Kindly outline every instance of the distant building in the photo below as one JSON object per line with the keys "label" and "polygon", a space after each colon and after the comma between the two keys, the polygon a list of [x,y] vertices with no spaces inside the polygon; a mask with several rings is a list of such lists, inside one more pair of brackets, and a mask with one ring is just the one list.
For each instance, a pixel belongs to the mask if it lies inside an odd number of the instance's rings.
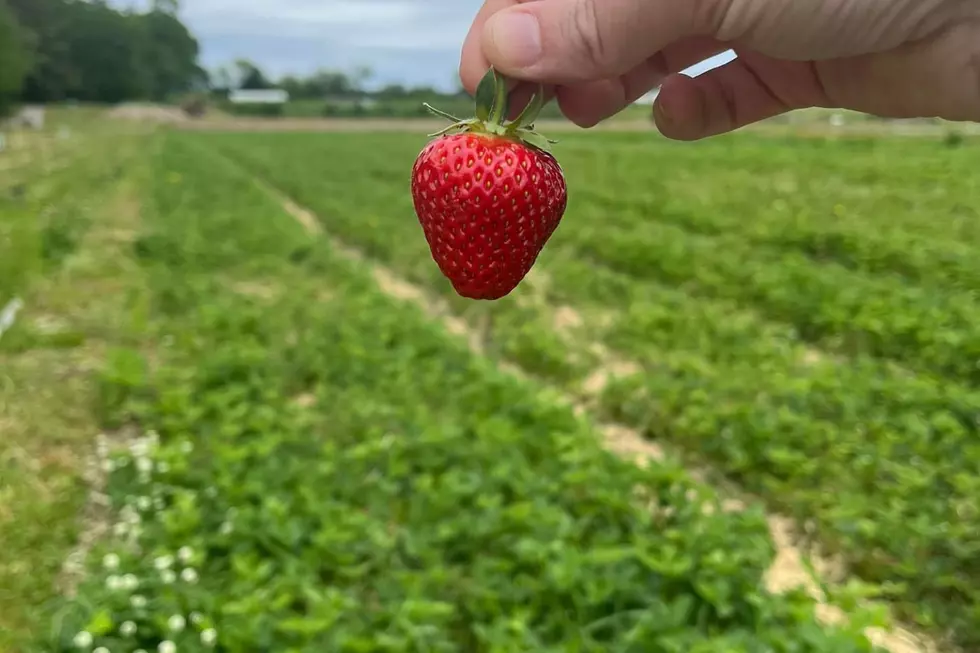
{"label": "distant building", "polygon": [[282,105],[289,101],[289,95],[287,91],[279,89],[240,89],[229,92],[228,100],[233,104],[261,104]]}

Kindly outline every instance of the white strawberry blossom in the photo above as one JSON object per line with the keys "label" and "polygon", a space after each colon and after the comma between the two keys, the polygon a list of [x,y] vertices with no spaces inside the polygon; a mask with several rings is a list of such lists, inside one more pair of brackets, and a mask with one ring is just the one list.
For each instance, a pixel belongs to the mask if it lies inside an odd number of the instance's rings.
{"label": "white strawberry blossom", "polygon": [[144,458],[148,456],[150,452],[149,442],[144,439],[139,439],[130,444],[130,452],[134,458]]}
{"label": "white strawberry blossom", "polygon": [[168,621],[168,628],[173,632],[181,632],[185,628],[186,622],[185,618],[181,615],[177,614],[170,617]]}
{"label": "white strawberry blossom", "polygon": [[74,636],[73,643],[77,648],[82,648],[87,649],[93,644],[93,637],[88,631],[81,631]]}

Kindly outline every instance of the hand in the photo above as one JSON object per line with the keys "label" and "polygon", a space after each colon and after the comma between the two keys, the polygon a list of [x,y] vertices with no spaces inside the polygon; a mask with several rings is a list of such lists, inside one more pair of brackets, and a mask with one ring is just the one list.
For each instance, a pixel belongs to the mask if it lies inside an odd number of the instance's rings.
{"label": "hand", "polygon": [[[490,64],[512,79],[543,83],[568,119],[586,128],[608,118],[660,84],[662,88],[653,108],[657,126],[668,137],[689,141],[726,132],[795,109],[810,107],[846,108],[892,118],[935,117],[980,123],[980,0],[485,0],[463,47],[460,72],[464,87],[472,93]],[[678,72],[731,47],[739,57],[693,79]],[[525,85],[515,93],[514,103],[525,104],[532,88]]]}

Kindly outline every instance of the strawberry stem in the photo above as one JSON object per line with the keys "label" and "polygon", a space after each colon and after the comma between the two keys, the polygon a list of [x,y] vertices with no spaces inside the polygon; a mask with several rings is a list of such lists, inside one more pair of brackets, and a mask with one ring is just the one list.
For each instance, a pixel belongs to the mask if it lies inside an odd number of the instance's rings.
{"label": "strawberry stem", "polygon": [[451,121],[451,125],[429,136],[434,137],[455,130],[478,133],[486,133],[518,141],[545,151],[550,151],[550,145],[557,142],[548,139],[534,131],[534,123],[544,105],[544,87],[540,84],[528,103],[516,119],[508,123],[505,119],[509,113],[509,95],[506,78],[491,66],[478,85],[475,95],[475,118],[461,120],[426,103],[422,105],[431,113]]}

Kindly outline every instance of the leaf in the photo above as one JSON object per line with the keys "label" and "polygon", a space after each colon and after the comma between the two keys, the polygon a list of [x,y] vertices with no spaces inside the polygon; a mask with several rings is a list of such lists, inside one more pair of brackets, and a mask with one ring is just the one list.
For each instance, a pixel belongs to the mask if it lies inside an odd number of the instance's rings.
{"label": "leaf", "polygon": [[524,130],[520,130],[516,133],[523,141],[536,148],[549,153],[551,149],[550,146],[551,142],[545,137],[537,133]]}
{"label": "leaf", "polygon": [[533,125],[544,105],[544,91],[543,86],[539,84],[537,91],[532,96],[529,102],[522,111],[520,115],[511,123],[518,127],[526,127],[530,129]]}
{"label": "leaf", "polygon": [[427,103],[423,103],[423,107],[430,112],[437,116],[442,117],[449,120],[455,124],[463,122],[454,116],[446,112],[440,110],[432,106]]}
{"label": "leaf", "polygon": [[494,105],[496,86],[496,74],[492,66],[481,80],[477,88],[475,96],[476,108],[476,118],[483,121],[488,121]]}
{"label": "leaf", "polygon": [[108,633],[113,629],[114,623],[110,611],[104,608],[94,615],[84,629],[97,638]]}

